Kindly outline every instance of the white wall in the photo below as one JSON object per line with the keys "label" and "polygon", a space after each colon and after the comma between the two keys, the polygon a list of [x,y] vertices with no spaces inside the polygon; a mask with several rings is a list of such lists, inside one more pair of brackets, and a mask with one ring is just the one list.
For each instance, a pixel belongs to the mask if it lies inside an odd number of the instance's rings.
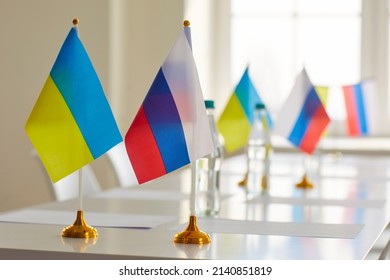
{"label": "white wall", "polygon": [[379,104],[378,109],[380,115],[378,127],[379,133],[386,136],[390,136],[390,112],[389,107],[390,103],[389,96],[389,71],[388,67],[389,59],[389,25],[388,21],[389,15],[388,0],[362,0],[362,20],[361,63],[361,74],[362,78],[375,78],[377,82]]}

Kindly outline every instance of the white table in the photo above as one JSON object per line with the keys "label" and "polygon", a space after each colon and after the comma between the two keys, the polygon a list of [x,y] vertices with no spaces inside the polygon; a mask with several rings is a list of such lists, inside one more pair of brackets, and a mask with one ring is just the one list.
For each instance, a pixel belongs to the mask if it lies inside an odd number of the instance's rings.
{"label": "white table", "polygon": [[[88,223],[88,213],[100,213],[144,215],[156,216],[160,215],[174,217],[167,222],[150,229],[139,229],[104,227],[97,227],[100,236],[94,240],[60,238],[63,225],[43,224],[32,224],[13,222],[0,222],[0,259],[177,259],[300,259],[328,259],[332,260],[351,259],[375,259],[384,253],[390,233],[385,229],[389,221],[390,175],[390,160],[385,157],[346,156],[339,158],[324,156],[314,164],[315,169],[310,176],[315,185],[314,189],[306,191],[295,188],[294,184],[299,180],[303,171],[303,158],[298,155],[279,154],[274,156],[271,168],[271,184],[268,197],[262,197],[259,201],[250,203],[246,201],[244,192],[237,184],[245,170],[245,156],[238,156],[225,160],[223,168],[221,190],[223,194],[221,212],[216,221],[235,220],[241,226],[227,232],[219,232],[215,229],[209,233],[212,240],[211,244],[199,246],[193,245],[176,244],[172,241],[177,229],[184,229],[189,217],[189,203],[188,194],[190,187],[189,170],[185,169],[171,174],[147,184],[126,189],[113,189],[97,196],[84,198],[84,210]],[[323,226],[341,225],[329,234],[339,234],[337,229],[361,226],[355,238],[324,236],[317,232],[312,236],[306,236],[304,232],[289,234],[284,233],[298,229],[310,226],[313,235],[313,226],[321,230]],[[40,205],[27,210],[62,211],[78,211],[78,200],[71,200]],[[266,227],[280,223],[284,225],[279,232],[257,234],[245,232],[247,225],[261,221]],[[198,217],[200,225],[204,219]],[[163,195],[168,193],[172,196]]]}

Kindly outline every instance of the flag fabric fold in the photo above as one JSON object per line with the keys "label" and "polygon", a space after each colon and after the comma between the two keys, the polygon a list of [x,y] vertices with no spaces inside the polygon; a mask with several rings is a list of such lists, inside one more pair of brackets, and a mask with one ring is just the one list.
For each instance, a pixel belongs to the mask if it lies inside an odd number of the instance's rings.
{"label": "flag fabric fold", "polygon": [[319,85],[315,86],[315,89],[324,107],[326,108],[328,104],[329,94],[329,87],[327,86],[317,86]]}
{"label": "flag fabric fold", "polygon": [[[219,132],[224,138],[225,149],[229,152],[233,152],[247,145],[251,129],[253,122],[255,105],[258,103],[264,103],[257,91],[249,75],[249,69],[247,66],[240,80],[226,105],[217,122],[217,127]],[[270,128],[272,125],[271,117],[267,110],[268,122]]]}
{"label": "flag fabric fold", "polygon": [[330,119],[319,97],[304,68],[297,78],[294,86],[286,101],[282,107],[280,112],[274,125],[274,133],[278,134],[289,140],[292,144],[306,153],[311,154],[313,153],[317,144],[320,139],[323,132],[329,123]]}
{"label": "flag fabric fold", "polygon": [[188,164],[212,152],[214,148],[197,71],[191,48],[190,27],[183,27],[170,51],[158,72],[142,104],[125,136],[125,144],[132,168],[137,180],[141,184],[164,175]]}
{"label": "flag fabric fold", "polygon": [[[331,116],[329,113],[328,108],[329,94],[330,88],[327,86],[320,86],[316,85],[315,87],[314,85],[315,91],[316,91],[321,102],[327,112],[328,115],[331,120]],[[327,135],[327,129],[324,129],[323,134],[322,132],[322,137],[326,137]]]}
{"label": "flag fabric fold", "polygon": [[26,132],[43,163],[52,181],[56,182],[91,162],[123,140],[120,133],[98,77],[84,47],[77,34],[77,27],[72,27],[61,48],[54,64],[39,96],[25,125]]}

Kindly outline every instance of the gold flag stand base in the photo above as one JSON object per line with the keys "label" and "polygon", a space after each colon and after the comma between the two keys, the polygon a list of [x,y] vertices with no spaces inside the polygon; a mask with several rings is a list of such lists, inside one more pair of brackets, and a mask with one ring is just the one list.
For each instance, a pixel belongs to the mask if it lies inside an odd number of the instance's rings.
{"label": "gold flag stand base", "polygon": [[196,223],[196,216],[190,216],[189,224],[185,230],[179,233],[175,234],[173,242],[177,243],[190,244],[207,244],[211,242],[210,236],[206,233],[200,231]]}
{"label": "gold flag stand base", "polygon": [[98,237],[98,234],[96,229],[87,225],[84,219],[84,216],[83,211],[78,210],[80,211],[77,211],[77,216],[76,220],[73,225],[67,227],[63,229],[62,233],[62,237],[77,238],[94,238]]}
{"label": "gold flag stand base", "polygon": [[312,189],[314,187],[313,183],[310,182],[307,177],[307,174],[305,173],[302,178],[301,182],[297,183],[296,186],[297,188],[308,189]]}
{"label": "gold flag stand base", "polygon": [[[267,191],[268,187],[268,184],[267,175],[263,175],[262,177],[261,184],[261,188],[263,192]],[[239,187],[245,187],[247,186],[247,182],[248,174],[247,172],[244,177],[238,184]]]}
{"label": "gold flag stand base", "polygon": [[70,238],[62,237],[62,244],[66,245],[73,248],[73,251],[82,253],[87,251],[88,246],[89,247],[93,247],[97,242],[97,238]]}
{"label": "gold flag stand base", "polygon": [[246,173],[244,178],[239,182],[238,181],[238,186],[241,187],[246,187],[247,183],[247,173]]}
{"label": "gold flag stand base", "polygon": [[266,192],[268,188],[268,182],[267,175],[263,175],[262,178],[261,182],[261,186],[262,192]]}

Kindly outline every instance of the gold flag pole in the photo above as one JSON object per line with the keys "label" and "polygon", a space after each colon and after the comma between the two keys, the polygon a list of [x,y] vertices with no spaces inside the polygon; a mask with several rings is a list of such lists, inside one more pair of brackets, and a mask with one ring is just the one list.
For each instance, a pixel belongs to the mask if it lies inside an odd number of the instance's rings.
{"label": "gold flag pole", "polygon": [[197,223],[195,212],[195,193],[196,167],[195,163],[191,163],[191,168],[192,179],[191,186],[191,202],[190,200],[191,206],[191,211],[188,225],[184,231],[175,234],[174,239],[174,243],[195,244],[207,244],[211,242],[211,238],[207,233],[203,232],[198,228]]}
{"label": "gold flag pole", "polygon": [[78,171],[79,173],[79,209],[77,212],[76,218],[75,222],[71,225],[63,229],[62,233],[62,237],[79,238],[94,238],[98,237],[98,233],[96,229],[90,226],[85,222],[83,209],[82,206],[82,168]]}
{"label": "gold flag pole", "polygon": [[[62,237],[77,238],[94,238],[98,237],[98,233],[96,229],[90,226],[85,222],[82,201],[82,168],[78,170],[79,174],[79,209],[77,212],[77,214],[75,222],[71,225],[63,229],[62,233]],[[76,17],[72,22],[77,30],[78,26],[79,21]]]}
{"label": "gold flag pole", "polygon": [[[192,244],[207,244],[211,242],[211,238],[207,233],[200,231],[197,225],[196,217],[195,212],[195,193],[196,171],[196,164],[194,161],[191,165],[191,186],[190,209],[190,214],[189,223],[185,230],[181,232],[175,234],[173,242],[177,243]],[[187,37],[189,33],[189,29],[190,23],[187,19],[183,23]]]}

